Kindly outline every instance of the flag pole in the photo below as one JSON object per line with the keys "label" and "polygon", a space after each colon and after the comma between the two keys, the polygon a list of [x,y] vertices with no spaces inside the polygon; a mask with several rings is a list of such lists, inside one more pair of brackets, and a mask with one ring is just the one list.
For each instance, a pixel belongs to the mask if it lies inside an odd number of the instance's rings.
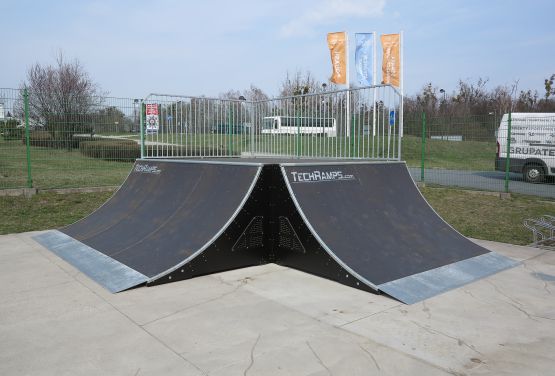
{"label": "flag pole", "polygon": [[372,57],[373,55],[372,64],[372,85],[374,86],[373,91],[373,137],[377,136],[376,135],[376,84],[377,68],[376,70],[377,63],[377,59],[376,54],[377,50],[376,45],[377,42],[376,31],[372,31],[373,37],[373,46]]}
{"label": "flag pole", "polygon": [[349,39],[348,34],[349,33],[345,32],[346,46],[345,45],[346,51],[345,50],[346,62],[346,77],[347,99],[346,113],[347,117],[347,127],[346,134],[349,139],[350,135],[350,121],[351,123],[350,114],[350,70],[349,47]]}
{"label": "flag pole", "polygon": [[401,81],[400,84],[401,98],[399,120],[399,126],[398,133],[399,131],[398,152],[398,159],[401,160],[401,141],[403,136],[404,106],[404,33],[402,30],[400,33],[400,63],[400,77]]}

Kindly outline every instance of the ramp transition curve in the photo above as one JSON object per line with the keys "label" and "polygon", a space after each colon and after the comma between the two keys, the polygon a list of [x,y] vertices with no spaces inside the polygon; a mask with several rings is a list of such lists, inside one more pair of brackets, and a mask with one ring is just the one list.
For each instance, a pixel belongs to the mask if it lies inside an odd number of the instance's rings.
{"label": "ramp transition curve", "polygon": [[238,268],[272,262],[298,269],[367,291],[384,292],[401,301],[410,304],[516,265],[513,260],[482,248],[455,231],[433,211],[414,184],[404,163],[336,162],[285,163],[281,161],[239,160],[212,161],[186,160],[138,160],[126,181],[112,199],[88,217],[63,229],[40,234],[34,238],[112,292],[117,292],[142,284],[153,285]]}

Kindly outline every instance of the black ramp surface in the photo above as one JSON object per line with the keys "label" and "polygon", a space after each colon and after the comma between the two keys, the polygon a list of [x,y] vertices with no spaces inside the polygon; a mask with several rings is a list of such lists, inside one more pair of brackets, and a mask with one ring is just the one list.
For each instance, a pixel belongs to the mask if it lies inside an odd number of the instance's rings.
{"label": "black ramp surface", "polygon": [[[360,163],[356,164],[321,165],[284,165],[282,170],[291,193],[301,214],[314,234],[333,257],[368,285],[386,292],[402,301],[412,302],[413,296],[395,296],[396,292],[388,291],[388,284],[413,276],[406,284],[416,284],[416,275],[420,279],[431,271],[441,271],[444,279],[456,274],[456,281],[481,277],[513,265],[498,254],[492,259],[489,251],[473,243],[457,232],[439,217],[427,203],[414,184],[404,163]],[[448,267],[463,260],[482,260],[485,256],[491,265],[478,272],[476,276],[460,277],[460,271]],[[427,286],[421,288],[440,291],[457,286],[451,281],[434,281],[446,288]],[[473,272],[476,267],[465,264],[465,268]],[[422,297],[433,295],[422,290]],[[498,267],[494,264],[500,260],[503,267]]]}
{"label": "black ramp surface", "polygon": [[60,230],[83,245],[151,279],[166,273],[176,266],[197,255],[214,241],[225,229],[241,209],[255,183],[262,167],[254,165],[226,165],[143,160],[137,162],[128,178],[112,199],[91,215],[76,223]]}

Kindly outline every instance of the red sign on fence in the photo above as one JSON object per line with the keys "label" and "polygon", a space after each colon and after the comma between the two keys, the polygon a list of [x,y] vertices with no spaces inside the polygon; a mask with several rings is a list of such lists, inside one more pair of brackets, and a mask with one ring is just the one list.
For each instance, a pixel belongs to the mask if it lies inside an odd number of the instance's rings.
{"label": "red sign on fence", "polygon": [[159,105],[157,104],[146,104],[146,127],[147,133],[157,132],[159,128]]}

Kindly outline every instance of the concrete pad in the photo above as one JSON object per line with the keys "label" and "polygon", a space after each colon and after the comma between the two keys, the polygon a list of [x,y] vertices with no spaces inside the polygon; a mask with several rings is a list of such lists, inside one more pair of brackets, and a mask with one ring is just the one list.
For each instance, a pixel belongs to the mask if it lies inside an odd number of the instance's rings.
{"label": "concrete pad", "polygon": [[[545,347],[540,353],[542,357],[555,350],[554,300],[549,289],[545,289],[544,282],[533,276],[528,269],[530,264],[540,263],[546,275],[555,274],[555,268],[539,261],[540,255],[529,261],[524,261],[522,265],[414,305],[398,307],[342,327],[348,330],[447,369],[457,370],[466,372],[477,367],[486,368],[496,358],[495,354],[526,343],[533,344],[539,341]],[[534,367],[548,367],[555,364],[552,360],[540,366],[535,362]]]}
{"label": "concrete pad", "polygon": [[294,270],[271,264],[227,272],[149,288],[140,288],[113,295],[69,265],[34,242],[28,234],[0,236],[0,374],[19,375],[177,374],[184,375],[210,374],[221,375],[363,375],[374,374],[397,375],[483,375],[550,374],[555,367],[555,298],[555,252],[482,241],[477,242],[500,253],[523,261],[522,265],[412,306],[404,305],[386,296],[370,294]]}
{"label": "concrete pad", "polygon": [[371,294],[357,289],[345,289],[344,286],[333,281],[314,276],[308,278],[304,272],[277,266],[282,269],[272,273],[257,275],[250,278],[254,283],[245,284],[245,289],[285,306],[332,325],[343,325],[403,304],[384,295]]}
{"label": "concrete pad", "polygon": [[481,246],[490,250],[511,258],[515,260],[520,261],[530,259],[546,252],[544,249],[516,245],[496,242],[486,240],[474,239],[469,239]]}

